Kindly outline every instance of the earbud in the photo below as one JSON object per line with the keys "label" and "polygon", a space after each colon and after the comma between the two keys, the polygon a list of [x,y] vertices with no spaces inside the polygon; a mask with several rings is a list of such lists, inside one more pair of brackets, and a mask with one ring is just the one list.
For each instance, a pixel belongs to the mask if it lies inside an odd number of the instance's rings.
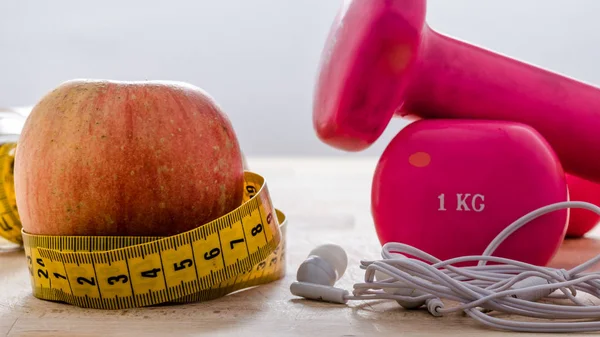
{"label": "earbud", "polygon": [[348,291],[346,290],[333,287],[335,283],[345,272],[348,262],[347,256],[343,248],[335,244],[325,244],[317,247],[310,252],[307,258],[299,267],[297,273],[297,282],[292,283],[290,287],[291,294],[310,299],[343,304],[347,302]]}
{"label": "earbud", "polygon": [[323,244],[313,249],[309,254],[307,258],[299,267],[297,274],[297,281],[311,283],[329,286],[333,286],[338,279],[343,275],[346,269],[348,262],[347,256],[343,248],[335,244]]}
{"label": "earbud", "polygon": [[[338,245],[329,243],[321,245],[313,249],[299,267],[297,273],[297,282],[293,282],[290,287],[291,293],[295,295],[309,299],[342,304],[346,303],[350,297],[350,293],[346,290],[334,287],[335,282],[342,277],[347,267],[348,261],[347,255],[342,247]],[[437,310],[444,307],[442,303],[438,298],[419,299],[427,294],[414,289],[399,287],[394,289],[384,289],[386,292],[403,297],[402,299],[398,298],[396,300],[400,305],[406,309],[416,309],[426,305],[430,313],[435,316],[440,316]],[[375,281],[382,282],[387,279],[386,274],[375,271]],[[404,255],[398,255],[398,258],[404,258]]]}

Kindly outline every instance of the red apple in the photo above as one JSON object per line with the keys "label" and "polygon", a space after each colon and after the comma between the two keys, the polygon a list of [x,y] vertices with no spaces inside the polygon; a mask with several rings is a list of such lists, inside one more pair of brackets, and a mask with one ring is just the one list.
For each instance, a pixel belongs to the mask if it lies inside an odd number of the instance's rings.
{"label": "red apple", "polygon": [[[600,206],[600,184],[588,180],[574,175],[567,174],[566,178],[569,191],[569,199],[572,201],[582,201],[591,203]],[[586,209],[576,208],[572,208],[570,211],[569,222],[566,237],[581,237],[594,228],[600,222],[600,215]]]}
{"label": "red apple", "polygon": [[158,236],[172,235],[189,230],[229,212],[241,204],[243,189],[243,171],[242,156],[236,135],[227,116],[206,92],[187,83],[154,81],[128,82],[101,80],[72,80],[62,84],[42,98],[33,109],[24,126],[18,145],[15,161],[15,188],[18,207],[24,230],[33,234],[60,235],[107,235]]}

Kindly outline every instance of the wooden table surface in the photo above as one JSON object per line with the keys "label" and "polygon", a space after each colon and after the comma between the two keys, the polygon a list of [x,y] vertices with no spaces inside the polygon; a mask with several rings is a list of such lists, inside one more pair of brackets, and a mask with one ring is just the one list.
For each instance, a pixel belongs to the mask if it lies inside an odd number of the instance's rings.
{"label": "wooden table surface", "polygon": [[[287,214],[289,222],[287,234],[287,276],[282,280],[236,293],[209,302],[112,311],[84,309],[68,305],[43,301],[32,297],[23,251],[0,252],[0,336],[135,336],[140,335],[163,336],[171,335],[184,336],[239,336],[243,333],[252,333],[247,336],[418,336],[431,335],[458,336],[507,335],[478,324],[461,313],[435,319],[425,311],[406,311],[393,302],[351,302],[347,305],[341,305],[311,302],[294,297],[289,291],[290,283],[295,280],[295,271],[311,249],[320,243],[335,242],[345,246],[349,259],[348,270],[337,286],[351,289],[353,283],[362,281],[363,273],[358,267],[360,259],[376,259],[380,257],[380,246],[375,234],[370,213],[370,197],[371,177],[377,160],[373,158],[359,159],[350,156],[337,159],[249,158],[250,168],[266,178],[275,206]],[[596,230],[586,239],[566,241],[553,263],[554,266],[569,267],[588,259],[600,251],[599,235]]]}

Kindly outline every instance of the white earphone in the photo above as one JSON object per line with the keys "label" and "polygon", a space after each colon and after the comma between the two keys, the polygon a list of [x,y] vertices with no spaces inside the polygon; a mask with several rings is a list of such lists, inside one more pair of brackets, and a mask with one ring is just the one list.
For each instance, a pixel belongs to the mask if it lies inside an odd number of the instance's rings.
{"label": "white earphone", "polygon": [[333,286],[337,280],[342,277],[346,269],[348,262],[347,256],[342,247],[334,244],[326,244],[317,247],[310,252],[308,257],[299,267],[297,273],[297,282],[292,283],[290,287],[292,294],[305,298],[337,303],[346,303],[349,295],[348,291]]}
{"label": "white earphone", "polygon": [[[464,311],[471,317],[491,327],[505,330],[531,332],[573,332],[600,331],[600,321],[572,321],[584,319],[600,319],[600,305],[592,305],[576,297],[577,292],[587,293],[600,301],[600,272],[594,273],[584,271],[600,261],[600,255],[570,270],[541,267],[513,260],[491,256],[494,250],[511,234],[532,220],[547,213],[565,208],[583,208],[600,214],[600,207],[586,202],[562,202],[540,208],[522,217],[509,226],[494,239],[481,256],[461,257],[442,261],[416,248],[399,243],[386,243],[382,249],[382,259],[375,261],[361,261],[360,267],[365,270],[365,282],[354,284],[353,292],[334,287],[335,282],[342,277],[347,268],[348,258],[342,247],[335,244],[327,244],[316,247],[299,267],[296,281],[290,285],[291,294],[308,299],[343,304],[350,300],[388,299],[397,301],[404,309],[417,309],[425,306],[431,315],[439,317],[451,312]],[[492,311],[551,320],[551,322],[534,322],[514,321],[488,315]],[[542,299],[558,299],[570,299],[571,305],[537,302]],[[478,261],[477,266],[453,267],[454,263]],[[446,308],[441,298],[459,302],[457,306]],[[493,261],[496,265],[485,265]]]}

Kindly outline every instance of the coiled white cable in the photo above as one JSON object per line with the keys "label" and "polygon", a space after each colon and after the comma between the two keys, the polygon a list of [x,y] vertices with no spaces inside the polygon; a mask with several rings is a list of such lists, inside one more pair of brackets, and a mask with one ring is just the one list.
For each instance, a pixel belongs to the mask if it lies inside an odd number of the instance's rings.
{"label": "coiled white cable", "polygon": [[[491,327],[506,330],[528,332],[579,332],[600,331],[600,318],[600,306],[585,302],[575,296],[579,293],[586,293],[600,300],[600,272],[584,272],[600,260],[600,255],[570,270],[541,267],[509,259],[490,256],[508,236],[534,219],[547,213],[566,208],[581,208],[600,214],[600,207],[589,203],[569,201],[557,203],[540,208],[520,218],[505,229],[492,241],[482,255],[461,257],[442,261],[416,248],[400,243],[388,243],[382,247],[382,260],[372,261],[361,261],[361,268],[365,269],[365,281],[354,285],[353,293],[340,293],[342,301],[382,299],[397,300],[404,308],[416,308],[425,305],[435,317],[462,310],[475,320]],[[491,311],[553,321],[518,321],[489,316]],[[478,260],[477,266],[456,267],[452,264]],[[445,308],[441,299],[456,301],[460,305]],[[536,302],[543,299],[557,299],[570,300],[569,304],[559,304],[554,301]],[[487,261],[499,264],[486,265]],[[410,254],[413,258],[405,257]]]}

